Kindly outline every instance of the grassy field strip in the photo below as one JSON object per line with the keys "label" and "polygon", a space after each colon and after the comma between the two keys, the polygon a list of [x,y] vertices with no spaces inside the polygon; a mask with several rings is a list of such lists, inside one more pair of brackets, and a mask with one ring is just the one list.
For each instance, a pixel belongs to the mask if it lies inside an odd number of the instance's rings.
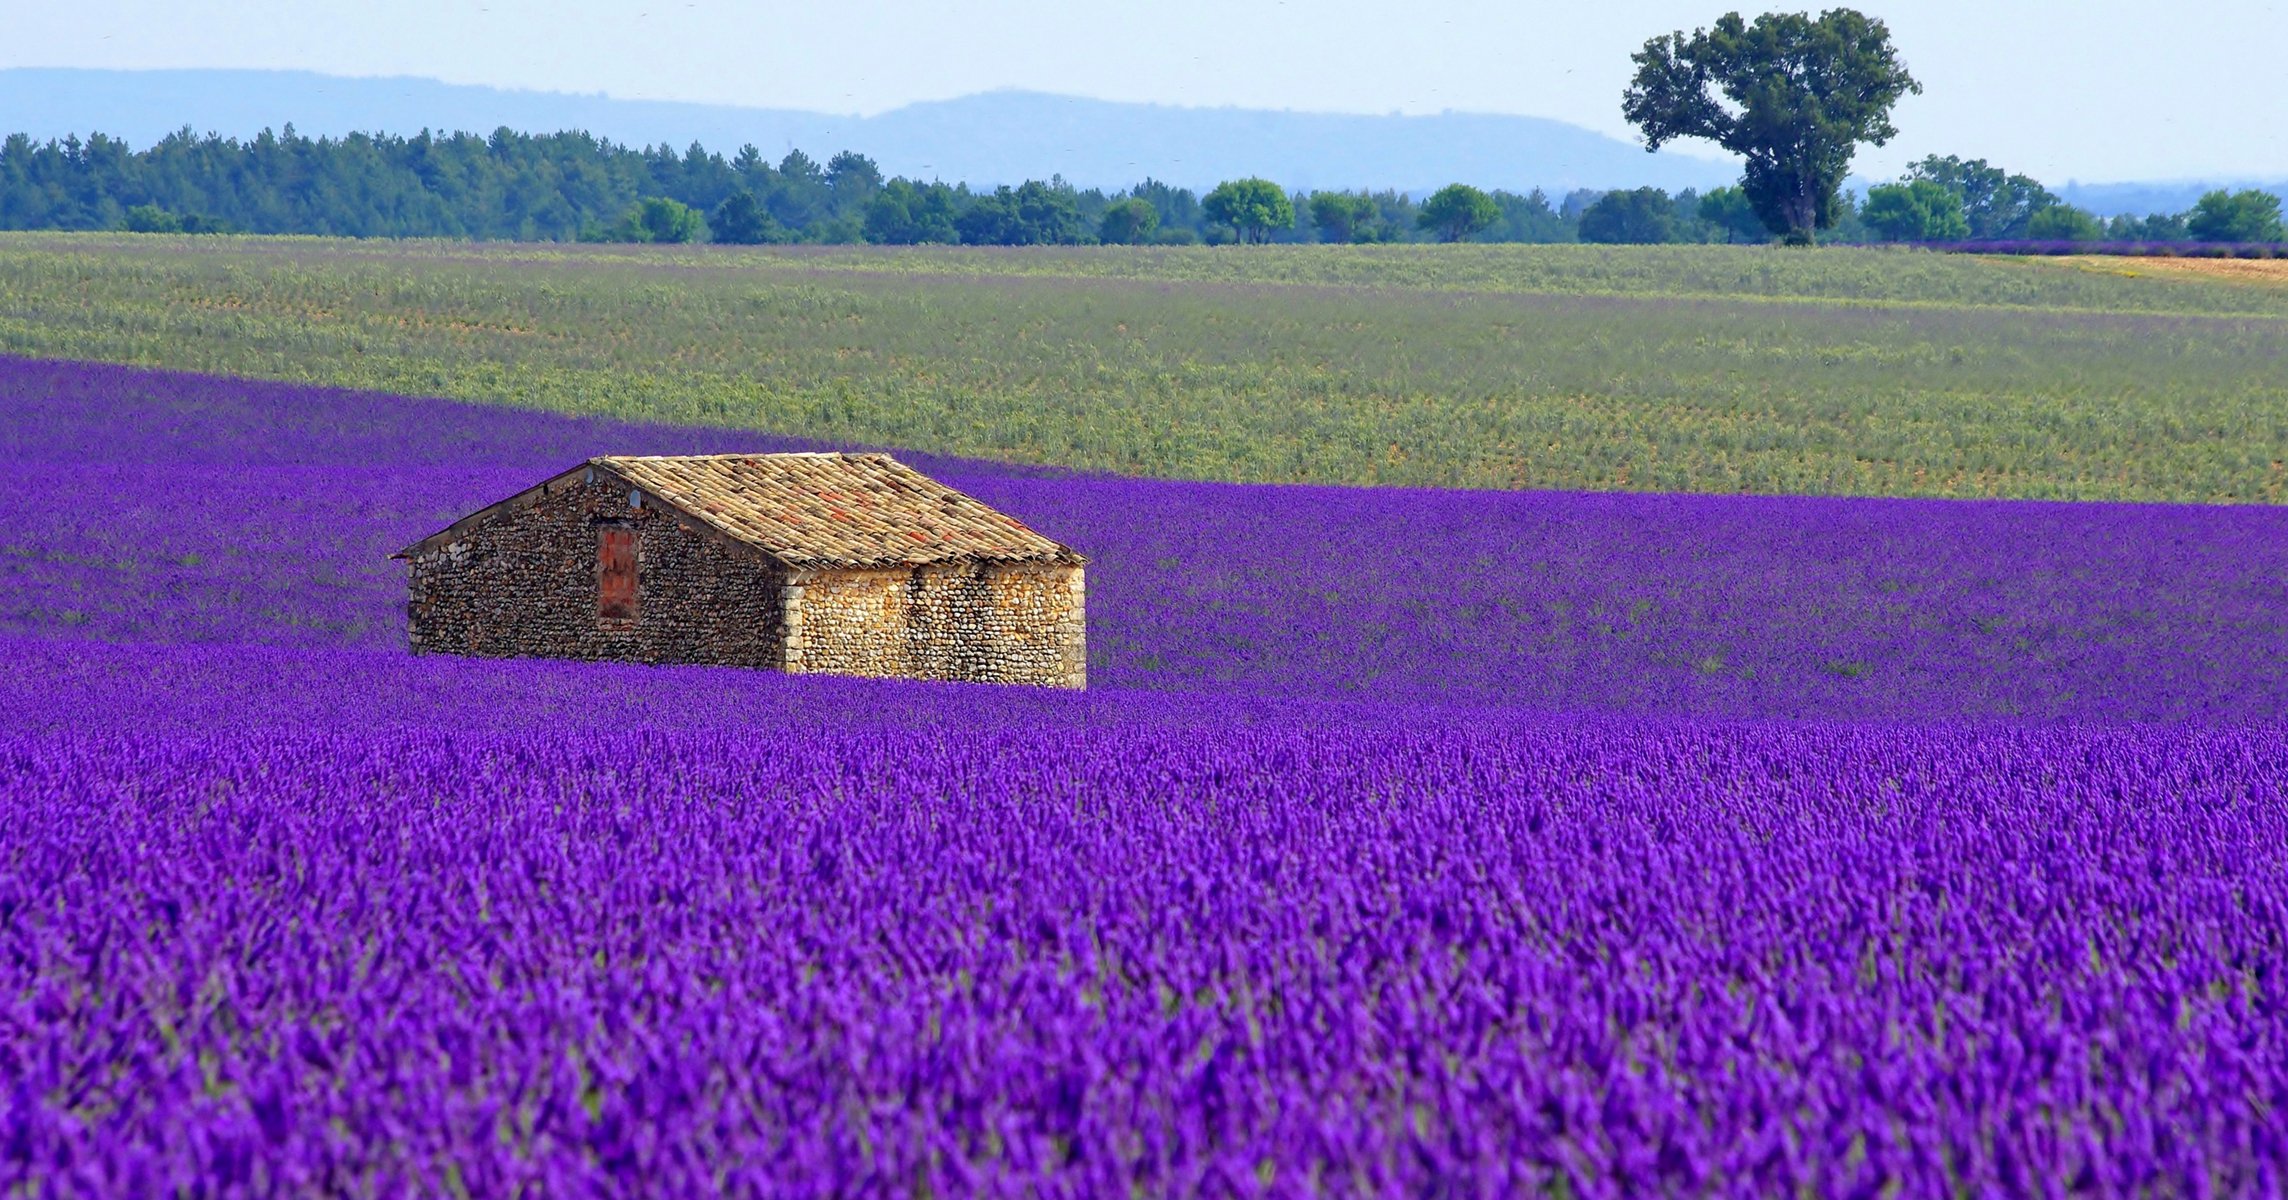
{"label": "grassy field strip", "polygon": [[319,259],[332,263],[460,263],[519,268],[539,264],[645,267],[670,278],[698,273],[841,275],[1102,279],[1454,291],[1828,301],[2141,314],[2177,313],[2288,318],[2288,288],[2274,272],[2174,267],[2175,260],[2137,259],[2133,268],[2091,268],[2088,260],[1955,255],[1882,248],[1826,248],[1812,253],[1744,246],[1411,245],[1115,248],[630,246],[355,240],[306,237],[163,237],[102,234],[0,233],[0,260],[23,251],[43,256],[87,254],[101,258],[206,257],[241,263]]}
{"label": "grassy field strip", "polygon": [[[1058,270],[1055,261],[1035,270],[1009,270],[988,258],[965,270],[962,261],[923,265],[889,263],[855,255],[808,266],[816,275],[860,273],[955,279],[985,277],[1085,278],[1368,290],[1400,289],[1449,293],[1659,297],[1778,303],[1822,302],[1845,305],[2018,311],[2032,309],[2073,314],[2198,315],[2288,320],[2288,288],[2268,274],[2161,270],[2109,272],[2110,277],[2159,285],[2130,292],[2052,287],[2038,277],[2013,287],[1936,287],[1937,295],[1916,294],[1909,285],[1852,287],[1857,281],[1822,287],[1820,278],[1781,271],[1683,277],[1532,274],[1509,278],[1488,272],[1424,277],[1370,270],[1318,273],[1236,270],[1167,273],[1139,270]],[[1881,265],[1927,268],[1938,262],[1929,284],[1994,283],[1980,271],[1961,271],[1947,262],[1974,263],[2003,272],[2054,270],[2045,260],[1928,255],[1910,256],[1908,252],[1835,249],[1821,253],[1871,257]],[[1391,247],[1270,247],[1275,254],[1395,249]],[[1766,255],[1782,253],[1768,248],[1691,247],[1697,253]],[[746,264],[693,262],[686,269],[750,270]],[[1595,247],[1598,252],[1659,251],[1660,247]],[[1425,246],[1394,248],[1436,253],[1451,248]],[[1545,252],[1579,247],[1535,247]]]}
{"label": "grassy field strip", "polygon": [[[1033,264],[1120,263],[1119,253],[779,252],[458,246],[289,239],[109,239],[0,237],[0,352],[154,365],[656,420],[752,427],[846,444],[884,445],[1163,477],[1410,485],[2277,502],[2288,501],[2278,447],[2288,445],[2287,338],[2279,316],[2003,308],[1930,300],[1505,291],[1400,283],[1149,278],[1144,267],[1219,262],[1143,251],[1129,275],[1032,272]],[[1705,246],[1712,261],[1835,262],[1843,275],[1882,260],[1937,264],[1948,279],[1993,272],[2109,288],[2139,281],[1928,255],[1797,256]],[[1539,247],[1577,283],[1694,261],[1674,248]],[[1389,275],[1468,276],[1482,247],[1405,247],[1373,259]],[[2145,280],[2169,294],[2268,295],[2244,285]],[[1235,258],[1269,268],[1327,257],[1308,251]],[[1013,266],[997,272],[946,272],[945,262]]]}

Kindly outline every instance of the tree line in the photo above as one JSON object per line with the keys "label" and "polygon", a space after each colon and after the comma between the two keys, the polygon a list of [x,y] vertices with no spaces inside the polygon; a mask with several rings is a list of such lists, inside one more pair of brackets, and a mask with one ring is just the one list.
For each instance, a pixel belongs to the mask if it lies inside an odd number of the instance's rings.
{"label": "tree line", "polygon": [[[1075,187],[1056,178],[990,189],[886,176],[872,159],[849,150],[819,162],[797,149],[771,164],[750,144],[729,158],[700,146],[631,148],[576,132],[303,138],[289,126],[245,141],[180,131],[139,152],[106,135],[35,142],[21,133],[0,141],[0,228],[254,233],[543,241],[945,244],[1171,244],[1241,242],[1763,242],[1776,236],[1743,185],[1709,190],[1577,190],[1560,198],[1454,184],[1419,199],[1397,191],[1291,191],[1263,178],[1226,181],[1203,194],[1151,180],[1122,191]],[[2261,241],[2279,239],[2279,200],[2262,192],[2212,193],[2192,212],[2105,221],[2065,204],[2037,182],[1977,160],[1929,157],[1900,182],[1872,187],[1863,203],[1841,193],[1828,210],[1828,241],[2054,239]]]}
{"label": "tree line", "polygon": [[[1824,239],[1838,244],[2033,241],[2266,243],[2285,241],[2281,197],[2256,189],[2209,191],[2185,212],[2103,217],[2069,204],[2035,180],[1976,159],[1930,155],[1911,165],[1899,182],[1869,186],[1863,198],[1839,190],[1828,213]],[[1652,188],[1602,194],[1580,212],[1577,240],[1593,242],[1759,242],[1786,239],[1769,228],[1744,187],[1725,187],[1697,195],[1688,189],[1674,197]]]}
{"label": "tree line", "polygon": [[1149,179],[1121,192],[1075,187],[1058,178],[990,188],[887,176],[865,155],[847,150],[820,162],[798,149],[771,163],[752,144],[727,157],[702,146],[633,148],[578,132],[529,133],[301,136],[290,126],[243,141],[181,130],[140,151],[103,134],[37,142],[20,133],[0,141],[0,228],[246,233],[544,241],[1048,244],[1272,241],[1575,240],[1576,199],[1457,186],[1420,201],[1395,191],[1290,193],[1264,180],[1233,180],[1203,194]]}
{"label": "tree line", "polygon": [[2255,189],[2208,191],[2186,212],[2103,218],[2065,202],[2034,179],[1976,160],[1931,156],[1912,165],[1899,182],[1871,187],[1859,212],[1860,222],[1875,240],[1943,243],[1961,241],[2078,241],[2255,243],[2284,241],[2280,197]]}

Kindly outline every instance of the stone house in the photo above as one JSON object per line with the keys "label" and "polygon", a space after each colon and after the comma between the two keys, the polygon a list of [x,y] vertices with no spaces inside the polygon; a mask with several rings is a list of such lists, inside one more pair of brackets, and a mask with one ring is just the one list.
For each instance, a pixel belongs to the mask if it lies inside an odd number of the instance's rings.
{"label": "stone house", "polygon": [[882,454],[809,453],[670,457],[601,456],[478,511],[393,555],[409,561],[409,639],[414,652],[740,665],[797,672],[1084,687],[1085,683],[1084,559],[1015,520]]}

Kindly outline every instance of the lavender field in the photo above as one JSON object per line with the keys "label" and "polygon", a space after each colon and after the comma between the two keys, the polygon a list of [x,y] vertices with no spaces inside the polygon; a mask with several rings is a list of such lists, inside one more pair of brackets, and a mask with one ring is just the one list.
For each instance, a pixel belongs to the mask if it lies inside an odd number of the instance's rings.
{"label": "lavender field", "polygon": [[1091,690],[1084,695],[677,668],[410,658],[401,648],[399,544],[587,454],[779,448],[761,435],[635,427],[428,400],[0,358],[0,437],[16,492],[0,556],[0,1190],[60,1194],[1014,1194],[2277,1193],[2288,1154],[2288,509],[2238,507],[1385,491],[1139,482],[945,460],[916,463],[1090,554]]}

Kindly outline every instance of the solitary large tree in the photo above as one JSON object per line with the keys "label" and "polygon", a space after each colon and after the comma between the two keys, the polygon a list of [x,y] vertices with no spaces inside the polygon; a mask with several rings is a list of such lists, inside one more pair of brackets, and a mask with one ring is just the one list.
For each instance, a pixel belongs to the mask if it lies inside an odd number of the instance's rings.
{"label": "solitary large tree", "polygon": [[1834,9],[1814,19],[1806,14],[1765,14],[1749,25],[1735,11],[1689,37],[1680,32],[1653,38],[1632,58],[1639,70],[1624,96],[1624,116],[1643,131],[1648,152],[1678,138],[1703,137],[1746,159],[1742,188],[1766,226],[1792,244],[1811,244],[1818,229],[1832,226],[1840,203],[1839,190],[1858,142],[1882,145],[1897,133],[1887,118],[1897,99],[1922,89],[1899,62],[1884,24],[1851,9]]}

